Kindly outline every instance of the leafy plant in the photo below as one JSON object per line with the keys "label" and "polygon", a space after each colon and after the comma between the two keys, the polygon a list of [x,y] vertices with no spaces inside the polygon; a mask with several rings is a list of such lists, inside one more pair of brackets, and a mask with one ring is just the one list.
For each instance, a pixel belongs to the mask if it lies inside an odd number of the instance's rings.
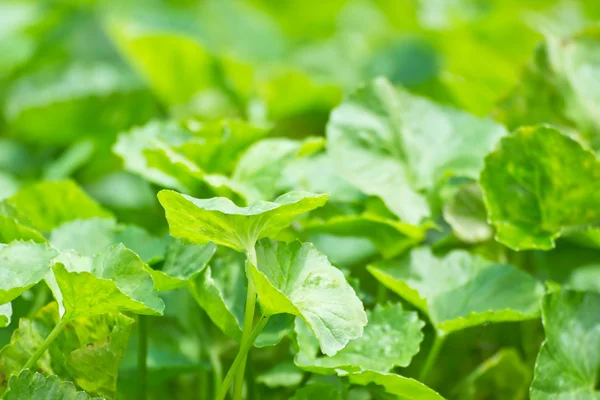
{"label": "leafy plant", "polygon": [[91,1],[52,1],[6,0],[0,4],[0,255],[0,398],[5,399],[175,399],[490,400],[600,399],[600,160],[600,58],[599,9],[595,1],[456,0],[452,2],[265,0]]}

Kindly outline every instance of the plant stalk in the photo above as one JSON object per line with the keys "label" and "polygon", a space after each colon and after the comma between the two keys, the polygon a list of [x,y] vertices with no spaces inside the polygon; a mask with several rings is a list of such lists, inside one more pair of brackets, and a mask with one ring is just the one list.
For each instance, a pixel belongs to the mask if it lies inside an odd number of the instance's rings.
{"label": "plant stalk", "polygon": [[[233,381],[237,376],[243,363],[245,363],[246,357],[249,350],[252,346],[257,337],[264,328],[269,318],[269,317],[262,316],[254,329],[248,337],[241,343],[240,348],[220,388],[216,398],[217,400],[221,400],[225,399],[227,393]],[[234,400],[235,398],[235,392],[234,394]],[[241,397],[241,390],[240,395]]]}
{"label": "plant stalk", "polygon": [[50,345],[62,331],[66,327],[66,322],[61,319],[48,335],[42,344],[34,353],[28,360],[24,366],[22,367],[21,371],[28,369],[34,366],[42,355],[43,355]]}
{"label": "plant stalk", "polygon": [[425,363],[420,373],[419,378],[421,382],[425,383],[429,375],[434,364],[438,357],[447,335],[437,332],[432,346],[430,350]]}
{"label": "plant stalk", "polygon": [[144,315],[138,315],[138,349],[137,372],[138,385],[137,396],[138,400],[147,400],[147,363],[148,341],[148,317]]}

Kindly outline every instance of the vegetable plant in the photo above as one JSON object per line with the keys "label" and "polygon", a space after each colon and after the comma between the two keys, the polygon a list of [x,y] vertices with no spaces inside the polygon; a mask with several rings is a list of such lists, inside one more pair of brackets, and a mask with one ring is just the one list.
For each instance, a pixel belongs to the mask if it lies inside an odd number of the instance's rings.
{"label": "vegetable plant", "polygon": [[0,398],[4,400],[168,399],[499,400],[600,399],[600,10],[595,1],[476,0],[432,1],[289,0],[63,1],[4,0],[0,5],[0,265]]}

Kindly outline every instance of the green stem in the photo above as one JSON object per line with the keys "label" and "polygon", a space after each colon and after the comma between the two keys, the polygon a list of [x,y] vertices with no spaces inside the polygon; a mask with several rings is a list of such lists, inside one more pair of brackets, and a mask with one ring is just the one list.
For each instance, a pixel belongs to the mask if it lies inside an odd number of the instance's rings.
{"label": "green stem", "polygon": [[[237,378],[237,374],[241,368],[242,364],[245,362],[247,354],[257,337],[264,328],[269,318],[269,317],[262,316],[254,329],[248,337],[241,344],[240,349],[231,366],[222,384],[216,397],[217,400],[221,400],[225,399],[227,393],[235,377]],[[234,400],[235,398],[235,392],[234,394]]]}
{"label": "green stem", "polygon": [[432,346],[429,352],[428,356],[424,365],[420,373],[419,380],[425,383],[434,364],[438,357],[447,335],[437,332]]}
{"label": "green stem", "polygon": [[147,363],[148,341],[148,317],[143,315],[138,315],[138,350],[137,371],[138,387],[137,396],[138,400],[146,400],[147,396]]}
{"label": "green stem", "polygon": [[[244,343],[248,340],[252,332],[256,300],[256,291],[253,280],[252,280],[249,272],[247,270],[248,282],[248,286],[243,328],[241,342]],[[234,388],[234,393],[233,400],[239,400],[242,398],[242,390],[243,388],[246,360],[247,351],[245,351],[241,360],[241,364],[238,369],[235,377]],[[239,354],[242,352],[242,346]]]}
{"label": "green stem", "polygon": [[40,357],[43,355],[50,345],[54,340],[62,331],[66,327],[66,322],[61,319],[48,335],[42,344],[34,353],[29,359],[23,367],[21,371],[29,369],[35,365]]}

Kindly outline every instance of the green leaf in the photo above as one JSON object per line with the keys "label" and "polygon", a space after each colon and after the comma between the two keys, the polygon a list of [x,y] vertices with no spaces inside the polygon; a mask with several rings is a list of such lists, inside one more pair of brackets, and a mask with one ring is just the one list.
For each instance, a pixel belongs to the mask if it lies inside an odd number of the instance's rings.
{"label": "green leaf", "polygon": [[600,293],[600,265],[596,264],[588,265],[578,268],[573,271],[569,277],[567,286],[575,290],[584,291],[594,291]]}
{"label": "green leaf", "polygon": [[12,310],[12,306],[10,302],[8,302],[8,303],[0,305],[0,328],[8,326],[11,322]]}
{"label": "green leaf", "polygon": [[0,244],[0,304],[5,304],[15,299],[44,278],[50,267],[52,260],[59,254],[56,250],[45,245],[28,242],[15,241],[7,245]]}
{"label": "green leaf", "polygon": [[256,287],[258,298],[264,315],[287,313],[301,317],[305,321],[316,336],[322,351],[329,356],[336,354],[351,340],[362,336],[364,327],[367,323],[367,318],[362,305],[351,286],[347,283],[342,272],[330,264],[325,256],[317,251],[312,244],[303,244],[297,241],[287,244],[266,239],[258,243],[256,249],[256,265],[250,263],[250,273]]}
{"label": "green leaf", "polygon": [[92,259],[72,253],[64,252],[56,259],[55,264],[52,268],[53,273],[46,276],[46,281],[50,287],[61,308],[61,313],[67,321],[84,316],[100,315],[109,312],[129,311],[141,314],[156,315],[162,315],[164,304],[157,296],[152,278],[145,265],[136,254],[119,244],[111,247],[105,252],[96,256]]}
{"label": "green leaf", "polygon": [[169,247],[162,270],[152,270],[151,273],[154,280],[155,288],[159,291],[165,291],[177,289],[185,286],[205,269],[217,249],[214,243],[210,242],[205,245],[201,245],[187,244],[176,239]]}
{"label": "green leaf", "polygon": [[468,400],[491,398],[498,398],[518,400],[524,400],[527,398],[528,386],[531,380],[531,375],[530,367],[522,361],[517,350],[510,348],[506,348],[499,351],[480,365],[459,385],[454,394],[458,398]]}
{"label": "green leaf", "polygon": [[369,370],[386,372],[397,366],[405,367],[409,365],[412,357],[418,353],[423,336],[421,330],[425,324],[418,318],[417,313],[404,311],[400,303],[383,306],[378,305],[372,310],[367,311],[368,322],[362,337],[349,341],[346,346],[331,357],[318,357],[319,350],[318,345],[313,339],[310,330],[300,319],[296,319],[296,332],[298,339],[299,351],[296,356],[295,361],[296,365],[305,370],[318,373],[333,373],[340,370],[351,372],[358,372],[362,370]]}
{"label": "green leaf", "polygon": [[383,387],[386,392],[393,395],[402,400],[445,400],[442,396],[422,383],[414,379],[390,373],[384,373],[372,371],[364,371],[360,373],[348,375],[349,380],[352,384],[363,385],[375,384]]}
{"label": "green leaf", "polygon": [[444,218],[452,228],[455,235],[461,240],[468,243],[472,243],[485,242],[493,237],[493,228],[487,223],[487,213],[480,189],[478,185],[474,183],[468,183],[461,186],[450,200],[443,205],[443,214]]}
{"label": "green leaf", "polygon": [[78,391],[73,383],[69,382],[61,382],[60,378],[54,375],[46,377],[38,372],[33,373],[29,370],[24,370],[18,376],[14,376],[9,380],[8,389],[3,399],[10,400],[35,399],[54,400],[100,400],[100,398],[92,398],[84,392]]}
{"label": "green leaf", "polygon": [[544,296],[542,310],[542,319],[546,335],[546,339],[541,348],[536,362],[534,376],[530,391],[531,400],[567,398],[597,400],[600,396],[598,388],[598,378],[600,374],[600,321],[599,315],[600,305],[600,295],[596,293],[590,293],[561,290]]}
{"label": "green leaf", "polygon": [[483,165],[483,159],[500,137],[507,133],[503,127],[489,120],[480,119],[463,112],[438,105],[395,88],[385,79],[379,78],[356,92],[332,112],[327,128],[328,150],[336,164],[336,168],[342,177],[367,194],[378,196],[383,200],[388,208],[406,222],[416,224],[431,214],[422,191],[430,190],[449,176],[456,176],[476,178]]}
{"label": "green leaf", "polygon": [[304,375],[302,371],[291,362],[284,361],[275,365],[271,368],[256,377],[256,382],[263,384],[269,388],[284,387],[293,387],[300,384]]}
{"label": "green leaf", "polygon": [[37,68],[36,72],[23,76],[13,83],[7,95],[4,115],[20,140],[41,144],[68,144],[84,135],[93,136],[101,136],[147,121],[156,111],[155,101],[139,79],[130,71],[116,63],[77,63],[60,68]]}
{"label": "green leaf", "polygon": [[546,126],[520,128],[514,135],[505,137],[500,143],[497,149],[486,157],[484,170],[481,175],[481,184],[490,221],[496,229],[496,240],[516,250],[525,249],[550,249],[554,247],[554,241],[566,231],[573,230],[596,223],[600,218],[600,199],[595,198],[596,190],[600,177],[600,164],[594,154],[579,143],[556,129]]}
{"label": "green leaf", "polygon": [[367,268],[380,282],[424,312],[430,319],[438,331],[443,334],[488,322],[517,321],[537,318],[539,314],[539,302],[544,293],[543,286],[528,274],[510,265],[493,263],[462,250],[454,250],[442,258],[435,257],[429,248],[422,247],[414,250],[406,257],[398,261],[385,261],[371,265]]}
{"label": "green leaf", "polygon": [[16,221],[23,220],[24,224],[43,233],[48,232],[65,222],[77,219],[86,219],[96,217],[111,218],[112,215],[84,193],[82,189],[72,181],[66,180],[64,181],[51,181],[41,182],[22,188],[17,194],[6,200],[7,204],[13,207],[17,211]]}
{"label": "green leaf", "polygon": [[242,331],[247,284],[244,269],[243,260],[231,257],[228,261],[220,258],[213,263],[214,267],[206,267],[195,280],[190,280],[190,291],[198,303],[206,312],[214,324],[229,337],[240,340]]}
{"label": "green leaf", "polygon": [[372,243],[384,257],[390,258],[402,253],[409,248],[414,246],[423,241],[425,237],[426,228],[408,224],[403,222],[379,216],[373,213],[365,213],[358,215],[347,215],[335,216],[324,221],[314,220],[310,220],[304,225],[304,229],[310,233],[323,233],[346,237],[367,237]]}
{"label": "green leaf", "polygon": [[75,321],[74,325],[81,347],[69,353],[65,361],[67,370],[79,387],[90,393],[97,394],[108,399],[115,399],[117,395],[117,378],[120,362],[124,357],[134,320],[121,314],[105,314],[89,318],[82,318]]}
{"label": "green leaf", "polygon": [[288,314],[279,314],[271,317],[265,326],[263,330],[258,336],[254,342],[254,346],[259,348],[273,346],[278,344],[288,335],[294,331],[294,322],[296,318],[294,315]]}
{"label": "green leaf", "polygon": [[204,244],[211,241],[218,245],[226,246],[239,251],[251,251],[257,240],[266,237],[272,237],[291,223],[299,215],[324,205],[327,199],[327,195],[321,195],[304,192],[291,192],[279,197],[273,202],[259,201],[247,207],[238,207],[230,200],[226,198],[198,199],[172,191],[164,190],[158,193],[159,201],[165,209],[167,218],[172,236],[198,244]]}

